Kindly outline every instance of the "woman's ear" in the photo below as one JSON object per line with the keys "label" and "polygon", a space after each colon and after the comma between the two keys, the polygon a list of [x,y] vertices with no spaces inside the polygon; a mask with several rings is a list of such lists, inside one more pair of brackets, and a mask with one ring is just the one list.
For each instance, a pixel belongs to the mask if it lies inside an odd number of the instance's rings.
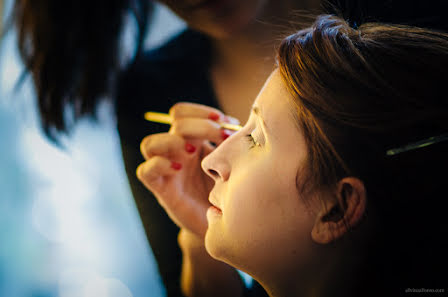
{"label": "woman's ear", "polygon": [[365,213],[366,201],[366,191],[363,183],[360,179],[352,177],[347,177],[340,180],[337,185],[335,195],[337,199],[326,198],[325,197],[321,208],[317,215],[315,223],[311,234],[312,238],[316,243],[325,244],[329,243],[341,237],[345,234],[358,223]]}

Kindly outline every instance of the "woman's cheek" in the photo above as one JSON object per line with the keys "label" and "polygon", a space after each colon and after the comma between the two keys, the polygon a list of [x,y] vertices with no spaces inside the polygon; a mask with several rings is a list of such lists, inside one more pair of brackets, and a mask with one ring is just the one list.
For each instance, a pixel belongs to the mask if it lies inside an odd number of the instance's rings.
{"label": "woman's cheek", "polygon": [[255,166],[250,168],[246,167],[248,170],[243,174],[239,174],[233,177],[231,187],[229,183],[229,186],[225,203],[224,218],[230,232],[234,234],[238,237],[240,236],[244,239],[248,234],[257,232],[265,227],[266,217],[271,215],[271,207],[275,202],[276,192],[275,187],[272,187],[273,181],[271,176],[268,176],[268,168],[260,166]]}

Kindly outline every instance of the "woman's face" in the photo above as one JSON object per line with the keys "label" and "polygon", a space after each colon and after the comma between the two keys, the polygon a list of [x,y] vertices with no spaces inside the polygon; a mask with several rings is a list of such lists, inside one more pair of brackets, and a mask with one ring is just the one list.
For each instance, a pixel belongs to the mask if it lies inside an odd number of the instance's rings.
{"label": "woman's face", "polygon": [[160,0],[160,2],[166,5],[176,13],[181,18],[187,22],[189,26],[210,36],[219,39],[228,37],[239,31],[250,23],[256,15],[258,10],[263,6],[266,0]]}
{"label": "woman's face", "polygon": [[289,99],[290,95],[285,86],[278,71],[274,71],[255,101],[251,115],[243,129],[234,134],[203,160],[202,165],[204,171],[214,179],[215,183],[208,200],[217,207],[212,207],[207,211],[208,227],[205,242],[208,252],[214,257],[247,272],[257,278],[257,275],[268,273],[276,274],[292,272],[286,268],[295,269],[304,265],[310,252],[311,242],[311,232],[315,218],[309,201],[305,203],[296,186],[296,177],[300,179],[300,168],[306,163],[307,151],[304,136],[298,128],[292,115],[293,109]]}

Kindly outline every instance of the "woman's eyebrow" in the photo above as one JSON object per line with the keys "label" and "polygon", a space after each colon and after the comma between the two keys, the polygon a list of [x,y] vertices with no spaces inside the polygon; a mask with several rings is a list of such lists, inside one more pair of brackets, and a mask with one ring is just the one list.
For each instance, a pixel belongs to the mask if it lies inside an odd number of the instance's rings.
{"label": "woman's eyebrow", "polygon": [[268,131],[269,131],[268,127],[265,122],[263,117],[262,116],[262,112],[261,108],[257,106],[253,106],[251,111],[258,116],[258,117],[261,121],[267,132]]}
{"label": "woman's eyebrow", "polygon": [[252,112],[256,114],[257,116],[261,117],[261,109],[257,106],[253,106],[252,108]]}

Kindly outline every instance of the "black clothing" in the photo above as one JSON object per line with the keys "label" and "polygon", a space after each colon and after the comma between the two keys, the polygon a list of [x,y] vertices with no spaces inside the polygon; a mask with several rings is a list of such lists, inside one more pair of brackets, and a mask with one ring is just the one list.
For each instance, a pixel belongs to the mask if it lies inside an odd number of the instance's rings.
{"label": "black clothing", "polygon": [[181,254],[177,241],[177,236],[179,229],[171,220],[152,194],[143,185],[136,177],[136,169],[144,160],[139,151],[140,143],[144,137],[150,134],[168,131],[169,126],[144,120],[143,115],[145,111],[157,111],[167,113],[170,107],[180,101],[189,101],[217,107],[214,92],[210,84],[208,75],[209,57],[209,44],[206,38],[197,32],[187,30],[161,48],[147,53],[130,68],[123,76],[121,80],[116,108],[117,112],[118,130],[120,135],[123,157],[128,178],[145,230],[148,239],[157,262],[160,273],[167,290],[167,296],[181,296],[180,289]]}

